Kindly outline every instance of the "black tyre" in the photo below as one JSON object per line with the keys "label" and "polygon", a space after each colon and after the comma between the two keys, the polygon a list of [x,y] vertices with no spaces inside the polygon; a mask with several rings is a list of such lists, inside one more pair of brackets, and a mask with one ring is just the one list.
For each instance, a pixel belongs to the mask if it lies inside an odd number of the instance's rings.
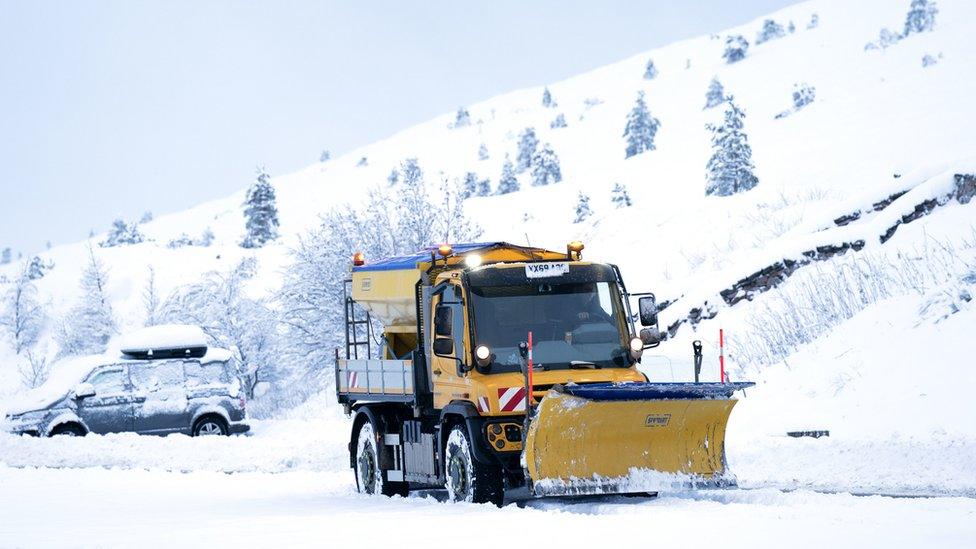
{"label": "black tyre", "polygon": [[380,453],[379,435],[370,421],[365,421],[360,427],[355,448],[354,469],[358,493],[371,494],[380,494],[388,496],[400,495],[406,497],[410,488],[407,482],[385,481],[383,472],[380,467],[379,457]]}
{"label": "black tyre", "polygon": [[472,456],[471,445],[466,428],[460,425],[453,427],[448,437],[445,456],[445,468],[446,486],[450,500],[477,503],[489,502],[501,507],[504,499],[504,487],[502,471],[500,467],[475,461]]}
{"label": "black tyre", "polygon": [[192,429],[192,436],[224,436],[229,435],[229,430],[225,421],[221,418],[217,416],[204,416],[196,421]]}
{"label": "black tyre", "polygon": [[84,436],[87,434],[84,428],[76,424],[63,424],[54,428],[51,432],[49,436]]}

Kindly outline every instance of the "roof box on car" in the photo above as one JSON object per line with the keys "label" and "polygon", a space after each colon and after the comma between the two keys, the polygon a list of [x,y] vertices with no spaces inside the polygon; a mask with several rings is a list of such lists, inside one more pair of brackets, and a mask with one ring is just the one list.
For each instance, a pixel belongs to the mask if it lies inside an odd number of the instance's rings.
{"label": "roof box on car", "polygon": [[200,326],[170,324],[149,327],[127,334],[120,340],[120,351],[125,357],[135,359],[194,358],[203,357],[207,351],[207,338]]}

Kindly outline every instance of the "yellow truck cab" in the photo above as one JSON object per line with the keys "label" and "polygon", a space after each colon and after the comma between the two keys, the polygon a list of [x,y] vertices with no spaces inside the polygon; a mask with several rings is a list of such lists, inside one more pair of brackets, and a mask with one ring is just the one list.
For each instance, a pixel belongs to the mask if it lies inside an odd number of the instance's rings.
{"label": "yellow truck cab", "polygon": [[[369,262],[359,253],[354,257],[346,298],[346,345],[344,357],[336,350],[336,398],[354,418],[348,450],[358,489],[364,493],[405,494],[412,487],[445,486],[453,500],[502,503],[505,489],[527,484],[535,494],[645,491],[627,478],[635,467],[673,475],[682,482],[724,479],[724,425],[735,401],[729,397],[743,384],[650,384],[637,367],[643,349],[659,343],[653,295],[640,294],[641,323],[647,326],[638,337],[633,327],[629,295],[616,265],[582,261],[583,244],[574,241],[564,253],[496,242],[439,246],[410,255]],[[382,336],[370,336],[373,324],[382,324]]]}

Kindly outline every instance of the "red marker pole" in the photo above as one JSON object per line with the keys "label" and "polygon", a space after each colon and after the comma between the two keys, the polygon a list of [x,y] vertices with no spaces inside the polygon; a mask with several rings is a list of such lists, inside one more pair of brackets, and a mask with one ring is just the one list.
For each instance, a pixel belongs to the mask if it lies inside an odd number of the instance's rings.
{"label": "red marker pole", "polygon": [[724,330],[720,328],[719,332],[720,360],[720,381],[724,384],[726,381],[724,362]]}
{"label": "red marker pole", "polygon": [[533,358],[532,353],[533,341],[532,332],[529,330],[527,343],[528,347],[527,363],[528,383],[526,399],[527,405],[527,412],[534,399],[532,392],[534,387],[533,376]]}

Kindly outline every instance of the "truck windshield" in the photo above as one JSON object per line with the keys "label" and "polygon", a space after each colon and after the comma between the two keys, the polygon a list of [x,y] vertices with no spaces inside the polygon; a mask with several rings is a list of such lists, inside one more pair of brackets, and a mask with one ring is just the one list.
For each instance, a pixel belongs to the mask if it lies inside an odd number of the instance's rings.
{"label": "truck windshield", "polygon": [[607,282],[588,282],[565,284],[536,283],[523,285],[474,287],[470,289],[476,344],[488,346],[496,356],[490,370],[499,372],[518,370],[520,363],[518,349],[519,343],[527,340],[528,331],[533,333],[533,367],[544,369],[627,367],[630,361],[622,329],[625,325],[617,286]]}

